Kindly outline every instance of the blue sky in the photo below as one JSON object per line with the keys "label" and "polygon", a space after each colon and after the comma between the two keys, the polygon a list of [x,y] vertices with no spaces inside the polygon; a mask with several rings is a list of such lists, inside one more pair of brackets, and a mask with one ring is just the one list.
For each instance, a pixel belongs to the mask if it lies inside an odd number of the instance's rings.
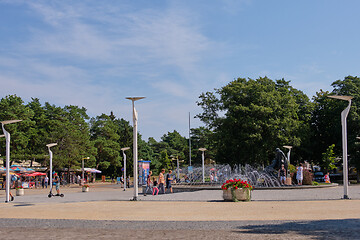
{"label": "blue sky", "polygon": [[[297,1],[281,0],[193,0],[163,1],[159,0],[97,1],[40,1],[0,0],[0,97],[15,93],[26,102],[37,96],[43,103],[47,101],[58,106],[75,105],[87,108],[90,117],[113,111],[116,116],[132,122],[131,102],[124,98],[130,96],[146,96],[146,99],[136,102],[139,118],[139,131],[145,140],[151,136],[158,140],[164,134],[175,129],[184,136],[188,136],[188,112],[193,116],[201,111],[196,102],[200,94],[223,86],[235,78],[267,76],[272,79],[284,78],[291,81],[291,85],[304,92],[311,98],[319,89],[332,90],[331,83],[348,75],[358,76],[360,67],[359,18],[360,1],[308,0]],[[197,119],[192,119],[192,128],[202,125]]]}

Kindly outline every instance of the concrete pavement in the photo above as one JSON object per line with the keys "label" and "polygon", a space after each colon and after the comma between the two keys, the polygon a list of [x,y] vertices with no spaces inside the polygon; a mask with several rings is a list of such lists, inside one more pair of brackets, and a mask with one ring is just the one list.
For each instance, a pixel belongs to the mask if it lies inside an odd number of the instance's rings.
{"label": "concrete pavement", "polygon": [[[116,185],[97,185],[92,187],[88,193],[83,193],[79,187],[61,188],[66,197],[47,198],[48,190],[26,190],[25,196],[15,197],[15,201],[10,203],[0,202],[0,236],[7,239],[18,239],[22,237],[34,237],[38,239],[46,239],[50,237],[54,239],[110,239],[157,239],[161,238],[172,239],[305,239],[359,239],[360,233],[360,186],[350,186],[349,191],[352,200],[341,200],[343,186],[328,189],[260,190],[253,192],[253,202],[222,202],[221,190],[214,190],[178,193],[153,196],[147,196],[139,195],[140,201],[129,201],[133,194],[132,188],[124,192]],[[4,199],[4,192],[0,190],[0,199]],[[19,231],[20,225],[24,231]]]}

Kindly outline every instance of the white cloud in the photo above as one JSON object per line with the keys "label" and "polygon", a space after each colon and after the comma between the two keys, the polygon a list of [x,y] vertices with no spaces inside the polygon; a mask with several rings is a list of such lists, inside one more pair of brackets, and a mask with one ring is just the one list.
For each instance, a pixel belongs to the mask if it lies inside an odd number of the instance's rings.
{"label": "white cloud", "polygon": [[[196,112],[197,108],[195,102],[203,87],[202,80],[206,78],[201,71],[207,51],[215,48],[216,43],[212,42],[204,35],[191,13],[185,10],[168,8],[161,11],[149,9],[134,9],[127,11],[127,6],[102,3],[101,6],[90,6],[83,2],[71,2],[23,1],[33,10],[32,15],[38,16],[43,21],[39,25],[31,24],[30,35],[25,37],[29,42],[14,41],[13,56],[0,56],[0,71],[1,95],[16,94],[29,102],[32,96],[60,106],[69,105],[76,105],[87,108],[89,114],[93,116],[114,111],[116,116],[131,120],[131,105],[124,97],[131,95],[143,95],[152,97],[139,104],[139,120],[145,137],[151,136],[158,137],[167,132],[187,125],[187,115],[189,111]],[[143,104],[146,108],[142,109]]]}

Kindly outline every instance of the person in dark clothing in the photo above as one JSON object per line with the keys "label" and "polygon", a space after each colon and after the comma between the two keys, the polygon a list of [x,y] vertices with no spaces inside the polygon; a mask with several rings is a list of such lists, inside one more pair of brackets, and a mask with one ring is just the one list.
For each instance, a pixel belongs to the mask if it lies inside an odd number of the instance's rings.
{"label": "person in dark clothing", "polygon": [[169,172],[166,176],[166,190],[170,190],[170,193],[173,193],[172,185],[171,184],[173,180],[172,176],[171,173],[172,175],[172,170],[169,170]]}

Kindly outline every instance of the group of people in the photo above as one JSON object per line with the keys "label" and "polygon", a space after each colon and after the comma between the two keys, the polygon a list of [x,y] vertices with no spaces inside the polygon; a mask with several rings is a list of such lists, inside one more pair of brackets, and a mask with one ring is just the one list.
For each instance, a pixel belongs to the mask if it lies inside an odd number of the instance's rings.
{"label": "group of people", "polygon": [[[286,185],[286,181],[287,171],[285,168],[284,164],[282,164],[280,169],[279,170],[278,175],[281,185]],[[297,183],[298,185],[302,185],[303,177],[303,166],[301,163],[296,169],[296,175]]]}
{"label": "group of people", "polygon": [[[284,164],[282,164],[280,169],[279,170],[278,175],[281,185],[286,185],[286,181],[287,171],[285,168]],[[297,170],[296,173],[297,184],[300,185],[302,185],[303,177],[303,165],[301,164],[295,169]]]}
{"label": "group of people", "polygon": [[174,180],[172,174],[172,170],[169,170],[165,177],[165,169],[162,169],[159,175],[158,179],[152,176],[152,171],[149,171],[149,175],[147,177],[146,188],[144,194],[145,197],[149,191],[150,190],[153,196],[154,195],[158,195],[159,193],[164,194],[168,191],[171,193],[173,193],[172,185],[171,185]]}
{"label": "group of people", "polygon": [[[297,183],[298,185],[302,185],[303,179],[304,173],[303,175],[304,168],[302,162],[300,165],[296,167],[296,175]],[[284,166],[284,164],[282,164],[280,169],[279,170],[278,175],[280,182],[282,185],[286,185],[286,174],[287,176],[286,170]],[[325,184],[326,183],[331,183],[330,180],[329,173],[328,171],[324,177]]]}

